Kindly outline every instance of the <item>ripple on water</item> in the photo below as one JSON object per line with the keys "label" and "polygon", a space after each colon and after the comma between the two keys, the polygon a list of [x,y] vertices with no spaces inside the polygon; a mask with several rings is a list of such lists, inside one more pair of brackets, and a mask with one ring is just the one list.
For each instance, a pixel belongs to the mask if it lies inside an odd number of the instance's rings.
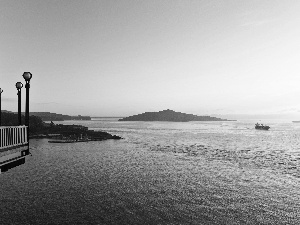
{"label": "ripple on water", "polygon": [[[21,224],[26,221],[30,224],[38,223],[73,224],[80,221],[92,224],[187,224],[267,224],[297,224],[300,218],[299,162],[300,158],[299,145],[299,130],[290,129],[283,132],[284,127],[276,127],[274,132],[257,132],[253,129],[246,129],[250,124],[223,123],[121,123],[120,128],[115,122],[110,129],[117,134],[126,138],[122,140],[61,145],[50,145],[39,140],[31,145],[33,155],[24,166],[13,170],[14,177],[1,176],[1,218],[11,224]],[[92,127],[101,127],[102,123]]]}

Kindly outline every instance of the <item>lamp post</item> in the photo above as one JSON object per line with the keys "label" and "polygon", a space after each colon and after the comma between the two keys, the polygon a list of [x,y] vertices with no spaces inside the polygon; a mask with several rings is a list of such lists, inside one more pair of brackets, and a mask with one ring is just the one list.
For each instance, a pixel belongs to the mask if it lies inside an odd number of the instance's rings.
{"label": "lamp post", "polygon": [[24,80],[25,78],[26,85],[25,83],[26,93],[26,99],[25,116],[25,126],[29,126],[29,95],[30,81],[31,77],[32,79],[32,74],[29,72],[24,72],[23,75]]}
{"label": "lamp post", "polygon": [[1,106],[1,95],[3,91],[0,87],[0,127],[1,125],[1,113],[2,115]]}
{"label": "lamp post", "polygon": [[16,86],[18,93],[17,92],[18,98],[18,118],[19,126],[22,125],[21,118],[21,89],[23,86],[24,85],[20,82],[18,82],[17,81]]}

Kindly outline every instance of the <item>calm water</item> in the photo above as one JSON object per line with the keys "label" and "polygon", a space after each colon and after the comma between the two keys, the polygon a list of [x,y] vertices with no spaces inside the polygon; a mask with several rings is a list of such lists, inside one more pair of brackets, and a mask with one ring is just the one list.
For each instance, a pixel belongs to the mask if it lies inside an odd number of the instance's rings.
{"label": "calm water", "polygon": [[0,224],[300,224],[300,125],[282,121],[270,121],[271,131],[261,131],[253,129],[255,121],[233,122],[192,122],[186,123],[152,122],[118,122],[114,119],[99,119],[91,121],[64,121],[65,124],[82,124],[96,130],[103,130],[123,137],[126,139],[83,143],[61,144],[50,143],[46,140],[30,140],[32,157],[28,157],[25,165],[18,167],[0,175]]}

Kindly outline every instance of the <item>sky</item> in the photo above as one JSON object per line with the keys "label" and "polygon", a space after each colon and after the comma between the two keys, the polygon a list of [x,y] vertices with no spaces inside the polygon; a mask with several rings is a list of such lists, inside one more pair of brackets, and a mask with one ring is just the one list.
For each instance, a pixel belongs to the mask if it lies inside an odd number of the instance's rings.
{"label": "sky", "polygon": [[[296,0],[118,0],[63,0],[16,0],[0,0],[0,86],[4,91],[2,95],[2,109],[17,111],[17,91],[14,84],[19,81],[25,83],[22,77],[23,72],[33,73],[30,90],[30,111],[41,112],[47,111],[71,115],[110,116],[127,116],[148,111],[158,111],[167,109],[200,115],[219,114],[291,114],[300,116],[300,1]],[[25,88],[22,88],[22,110],[25,106]]]}

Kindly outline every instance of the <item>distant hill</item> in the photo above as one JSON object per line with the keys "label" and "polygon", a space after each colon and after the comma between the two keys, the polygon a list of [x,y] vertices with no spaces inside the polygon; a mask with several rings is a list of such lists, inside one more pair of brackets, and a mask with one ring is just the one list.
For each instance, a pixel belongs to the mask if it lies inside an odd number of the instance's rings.
{"label": "distant hill", "polygon": [[233,120],[222,119],[214,117],[208,116],[200,116],[178,112],[176,112],[172,110],[167,109],[162,111],[156,112],[147,112],[140,114],[131,116],[124,118],[118,120],[121,121],[168,121],[179,122],[198,121],[231,121]]}
{"label": "distant hill", "polygon": [[39,117],[44,121],[56,121],[73,120],[91,120],[91,117],[89,116],[82,116],[80,115],[76,116],[72,116],[60,114],[53,113],[47,112],[30,112],[30,115],[38,116]]}
{"label": "distant hill", "polygon": [[[60,114],[47,112],[30,112],[29,115],[32,116],[32,115],[35,116],[39,117],[43,120],[41,121],[56,121],[73,120],[91,120],[91,117],[89,116],[82,116],[80,115],[76,116],[72,116]],[[17,112],[12,112],[4,110],[2,110],[2,112],[13,113],[13,114],[17,114]],[[22,112],[22,116],[23,115],[26,113]]]}

